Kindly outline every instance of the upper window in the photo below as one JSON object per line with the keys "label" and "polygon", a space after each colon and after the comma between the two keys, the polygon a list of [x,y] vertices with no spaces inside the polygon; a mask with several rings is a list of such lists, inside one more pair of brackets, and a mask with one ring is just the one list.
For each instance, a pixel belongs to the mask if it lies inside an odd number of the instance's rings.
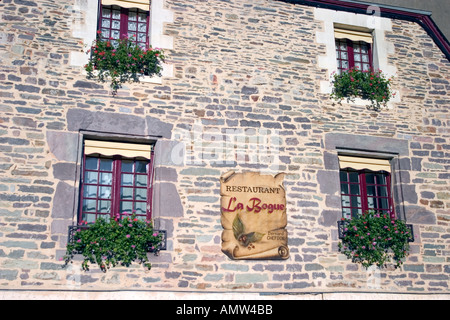
{"label": "upper window", "polygon": [[100,217],[108,218],[116,215],[135,214],[138,219],[151,219],[152,182],[153,166],[151,146],[147,145],[86,140],[83,164],[83,171],[81,187],[80,220],[88,222],[93,222]]}
{"label": "upper window", "polygon": [[136,8],[126,8],[115,5],[102,5],[100,10],[99,29],[102,39],[109,40],[114,44],[120,39],[126,37],[137,44],[139,46],[144,49],[149,47],[149,11]]}
{"label": "upper window", "polygon": [[391,183],[390,166],[388,160],[339,156],[341,169],[340,172],[341,196],[343,218],[350,218],[363,213],[371,209],[388,213],[393,217],[395,216],[393,209],[393,202],[391,192]]}
{"label": "upper window", "polygon": [[335,35],[336,51],[338,71],[339,73],[347,71],[348,69],[357,68],[363,71],[368,71],[373,69],[372,54],[372,35],[367,32],[357,31],[335,28]]}

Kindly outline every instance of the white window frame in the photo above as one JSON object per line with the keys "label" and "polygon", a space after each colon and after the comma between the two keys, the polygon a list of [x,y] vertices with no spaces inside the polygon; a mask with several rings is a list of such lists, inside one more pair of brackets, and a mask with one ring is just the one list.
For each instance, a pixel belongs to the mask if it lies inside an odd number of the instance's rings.
{"label": "white window frame", "polygon": [[[98,15],[98,1],[92,0],[75,0],[75,4],[73,8],[74,16],[72,30],[72,35],[82,41],[85,47],[81,52],[71,52],[71,58],[70,62],[72,66],[81,67],[87,63],[89,57],[86,52],[96,38]],[[150,15],[150,23],[149,42],[152,48],[173,50],[173,36],[168,36],[163,34],[165,23],[174,23],[174,15],[172,11],[164,8],[164,0],[151,0]],[[167,77],[173,77],[174,72],[173,65],[163,64],[162,77],[143,77],[140,81],[159,84],[162,83],[162,78]]]}
{"label": "white window frame", "polygon": [[[326,69],[330,80],[325,80],[320,82],[320,92],[326,94],[331,94],[332,90],[332,86],[331,81],[333,73],[337,71],[337,63],[335,37],[335,25],[340,26],[345,25],[351,28],[363,28],[372,30],[373,39],[372,52],[373,66],[374,70],[381,69],[388,77],[392,77],[396,75],[397,70],[395,66],[388,63],[388,55],[394,53],[394,45],[385,38],[385,32],[392,32],[392,23],[390,19],[374,15],[370,15],[338,11],[321,8],[315,8],[315,19],[323,22],[323,26],[322,30],[316,32],[316,39],[317,43],[325,45],[326,49],[326,54],[318,57],[318,64],[319,68]],[[393,91],[397,94],[388,102],[388,108],[391,108],[391,103],[400,102],[400,95],[398,91]],[[365,105],[368,103],[361,99],[356,99],[354,103],[358,105]],[[347,103],[344,99],[342,102]]]}

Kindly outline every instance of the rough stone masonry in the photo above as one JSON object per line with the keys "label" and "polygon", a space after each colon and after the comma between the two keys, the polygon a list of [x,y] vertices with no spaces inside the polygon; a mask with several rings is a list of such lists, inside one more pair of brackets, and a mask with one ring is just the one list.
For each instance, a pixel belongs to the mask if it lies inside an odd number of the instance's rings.
{"label": "rough stone masonry", "polygon": [[[0,290],[153,290],[157,291],[310,293],[314,292],[449,293],[450,264],[449,99],[450,63],[419,24],[403,20],[391,20],[392,29],[385,32],[385,41],[393,45],[386,61],[397,70],[392,84],[399,97],[386,109],[376,112],[354,103],[335,104],[320,88],[321,82],[330,81],[327,71],[319,65],[319,57],[329,54],[316,35],[324,29],[323,21],[316,19],[314,7],[271,0],[164,0],[164,7],[173,13],[174,21],[164,25],[163,34],[173,38],[173,49],[166,51],[167,61],[174,69],[173,76],[163,78],[160,84],[146,82],[127,84],[113,97],[107,84],[87,80],[83,68],[70,63],[71,53],[86,51],[85,44],[71,32],[78,19],[83,22],[84,15],[74,15],[74,0],[2,0],[0,9]],[[156,155],[153,207],[155,226],[168,231],[168,248],[157,257],[152,256],[153,268],[148,272],[138,265],[116,268],[103,273],[95,269],[83,273],[78,263],[62,268],[69,225],[75,225],[79,192],[82,139],[88,136],[155,141]],[[377,150],[397,154],[402,195],[394,200],[409,223],[413,224],[415,239],[402,269],[366,270],[338,253],[337,222],[341,217],[337,148],[352,142]],[[232,261],[220,251],[220,176],[229,170],[287,174],[285,180],[290,258],[282,261]]]}

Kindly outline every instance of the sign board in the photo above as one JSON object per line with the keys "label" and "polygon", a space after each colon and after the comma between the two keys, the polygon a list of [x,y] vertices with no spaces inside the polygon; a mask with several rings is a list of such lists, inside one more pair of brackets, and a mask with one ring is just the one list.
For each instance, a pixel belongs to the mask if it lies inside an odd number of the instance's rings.
{"label": "sign board", "polygon": [[232,259],[286,259],[290,256],[287,244],[288,238],[286,227],[287,222],[286,207],[286,194],[283,186],[284,174],[280,173],[275,176],[265,175],[255,172],[236,173],[232,171],[225,174],[220,178],[221,184],[221,222],[223,227],[222,238],[222,251]]}

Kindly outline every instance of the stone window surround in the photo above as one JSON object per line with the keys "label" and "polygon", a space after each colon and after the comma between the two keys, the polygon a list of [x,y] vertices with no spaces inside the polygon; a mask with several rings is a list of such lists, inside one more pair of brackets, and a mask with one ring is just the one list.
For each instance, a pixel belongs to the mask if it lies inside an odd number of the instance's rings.
{"label": "stone window surround", "polygon": [[[325,151],[324,155],[325,171],[319,173],[319,184],[321,184],[321,192],[331,195],[339,195],[340,200],[340,179],[339,175],[340,169],[338,155],[370,157],[389,160],[392,169],[391,176],[392,180],[391,182],[392,194],[396,215],[398,219],[406,220],[406,215],[405,202],[410,199],[405,199],[403,187],[405,183],[409,183],[409,175],[404,171],[409,168],[403,168],[402,159],[409,157],[409,149],[407,141],[389,138],[354,135],[352,134],[330,133],[325,136]],[[341,214],[336,214],[336,223],[342,216],[342,210],[340,202],[334,209]]]}
{"label": "stone window surround", "polygon": [[[75,4],[73,8],[74,13],[73,28],[73,36],[81,39],[86,47],[82,52],[71,52],[70,61],[71,66],[82,67],[88,62],[87,47],[91,45],[96,38],[98,15],[99,6],[97,0],[75,0]],[[164,4],[165,0],[151,0],[150,15],[150,22],[149,43],[154,48],[173,50],[173,37],[169,36],[163,34],[165,23],[174,23],[174,15],[172,11],[164,8]],[[172,77],[174,73],[173,65],[167,64],[163,64],[162,77],[142,77],[140,81],[152,83],[161,84],[164,77]]]}
{"label": "stone window surround", "polygon": [[[337,64],[336,49],[334,31],[335,25],[345,25],[351,27],[368,29],[373,30],[373,45],[372,49],[373,57],[373,68],[376,70],[380,69],[389,77],[395,76],[396,72],[395,66],[388,64],[388,55],[394,53],[394,45],[385,39],[385,32],[392,32],[392,23],[390,19],[374,15],[373,16],[355,13],[338,11],[320,8],[314,8],[315,19],[323,22],[323,31],[316,31],[316,37],[317,43],[325,45],[326,49],[326,55],[318,57],[318,63],[319,67],[327,70],[329,80],[320,82],[320,93],[330,94],[332,90],[331,82],[332,74],[337,71]],[[397,95],[388,102],[388,108],[392,102],[400,102],[400,97],[399,92],[394,90]],[[356,105],[366,105],[367,103],[361,99],[355,99]],[[346,103],[346,99],[341,102]]]}

